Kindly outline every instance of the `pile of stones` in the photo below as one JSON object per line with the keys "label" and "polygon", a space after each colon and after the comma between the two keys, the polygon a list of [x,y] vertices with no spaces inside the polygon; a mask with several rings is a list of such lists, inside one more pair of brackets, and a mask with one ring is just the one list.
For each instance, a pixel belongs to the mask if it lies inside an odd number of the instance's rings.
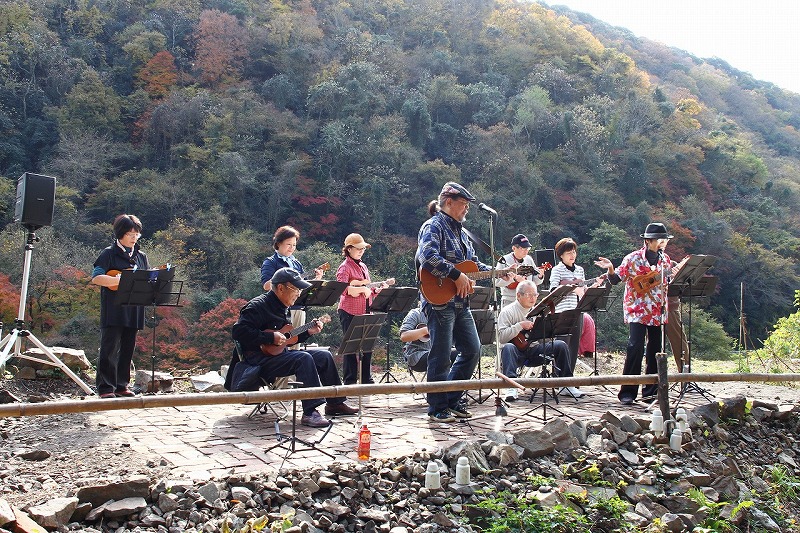
{"label": "pile of stones", "polygon": [[[482,441],[461,441],[447,449],[388,460],[347,463],[335,462],[305,471],[283,470],[276,475],[235,475],[197,485],[186,479],[151,479],[145,476],[111,480],[83,479],[74,493],[16,510],[0,498],[0,530],[35,531],[37,526],[59,531],[154,531],[163,532],[284,531],[289,533],[356,532],[407,533],[474,532],[495,518],[499,511],[477,505],[481,500],[506,494],[525,495],[542,508],[564,506],[582,513],[591,513],[592,503],[617,497],[628,507],[621,518],[592,516],[597,531],[611,531],[623,521],[642,528],[657,518],[667,531],[690,531],[708,515],[708,509],[686,495],[694,487],[721,509],[719,517],[737,525],[767,531],[787,531],[761,508],[770,498],[769,465],[781,464],[793,477],[800,475],[797,463],[800,458],[800,405],[775,405],[738,398],[697,407],[688,414],[689,429],[683,433],[678,448],[669,446],[669,435],[658,437],[650,429],[650,418],[607,413],[595,422],[551,420],[540,430],[488,433]],[[458,458],[467,457],[471,475],[469,483],[455,483],[455,471]],[[800,511],[800,502],[785,510],[789,520]],[[427,474],[438,471],[438,487],[427,482]],[[754,502],[737,513],[732,512],[743,501]]]}

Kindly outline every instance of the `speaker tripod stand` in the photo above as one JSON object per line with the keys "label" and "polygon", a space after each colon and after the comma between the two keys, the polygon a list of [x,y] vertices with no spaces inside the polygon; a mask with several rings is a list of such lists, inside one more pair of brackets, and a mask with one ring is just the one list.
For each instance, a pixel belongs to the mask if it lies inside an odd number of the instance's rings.
{"label": "speaker tripod stand", "polygon": [[[25,309],[30,272],[31,260],[35,242],[39,240],[35,233],[36,227],[26,227],[28,233],[24,251],[23,274],[18,314],[11,332],[0,341],[0,368],[4,368],[8,360],[12,357],[34,361],[58,367],[89,395],[94,395],[94,391],[33,334],[25,328]],[[21,352],[22,339],[27,339],[40,349],[49,360],[44,360],[26,355]]]}

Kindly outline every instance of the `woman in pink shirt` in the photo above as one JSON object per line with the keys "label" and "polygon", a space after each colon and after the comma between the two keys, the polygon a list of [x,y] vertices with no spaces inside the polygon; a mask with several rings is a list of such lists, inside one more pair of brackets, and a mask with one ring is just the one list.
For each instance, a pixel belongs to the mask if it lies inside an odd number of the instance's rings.
{"label": "woman in pink shirt", "polygon": [[[371,246],[360,234],[352,233],[345,238],[342,254],[345,259],[338,267],[336,275],[337,281],[349,284],[339,299],[338,314],[343,332],[347,331],[354,316],[368,313],[369,305],[372,301],[373,296],[383,288],[394,282],[393,278],[382,283],[372,283],[368,268],[362,260],[365,250]],[[346,385],[358,383],[356,354],[348,354],[343,357],[343,382]],[[374,383],[371,372],[371,360],[372,352],[362,353],[361,362],[361,384],[367,384]]]}

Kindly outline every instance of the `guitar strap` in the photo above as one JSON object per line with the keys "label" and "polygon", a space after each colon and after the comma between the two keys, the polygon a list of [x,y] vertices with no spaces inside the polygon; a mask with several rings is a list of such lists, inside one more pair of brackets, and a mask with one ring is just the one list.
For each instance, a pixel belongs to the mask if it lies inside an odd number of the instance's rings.
{"label": "guitar strap", "polygon": [[[485,253],[491,257],[492,255],[491,249],[489,245],[484,241],[465,227],[461,226],[463,230],[468,237],[474,244],[478,248]],[[493,259],[498,262],[502,264],[507,264],[503,256],[499,254],[495,254]]]}

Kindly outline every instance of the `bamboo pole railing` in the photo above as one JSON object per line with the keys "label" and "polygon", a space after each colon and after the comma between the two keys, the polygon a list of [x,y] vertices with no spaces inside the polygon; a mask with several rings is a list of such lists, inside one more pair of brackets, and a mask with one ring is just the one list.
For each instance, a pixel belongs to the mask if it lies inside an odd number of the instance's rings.
{"label": "bamboo pole railing", "polygon": [[[217,393],[169,394],[145,395],[130,398],[98,399],[92,397],[76,400],[52,401],[37,403],[16,403],[0,405],[0,417],[13,417],[121,410],[231,404],[251,404],[265,402],[339,397],[348,396],[382,395],[410,393],[415,394],[464,390],[492,390],[509,387],[509,383],[498,378],[490,379],[435,382],[409,382],[270,390],[250,392]],[[631,384],[647,384],[657,382],[657,374],[636,376],[620,375],[578,376],[567,378],[514,378],[516,382],[528,388],[553,388],[565,386],[601,386]],[[669,383],[684,382],[799,382],[799,373],[783,374],[708,373],[682,374],[668,374]]]}

